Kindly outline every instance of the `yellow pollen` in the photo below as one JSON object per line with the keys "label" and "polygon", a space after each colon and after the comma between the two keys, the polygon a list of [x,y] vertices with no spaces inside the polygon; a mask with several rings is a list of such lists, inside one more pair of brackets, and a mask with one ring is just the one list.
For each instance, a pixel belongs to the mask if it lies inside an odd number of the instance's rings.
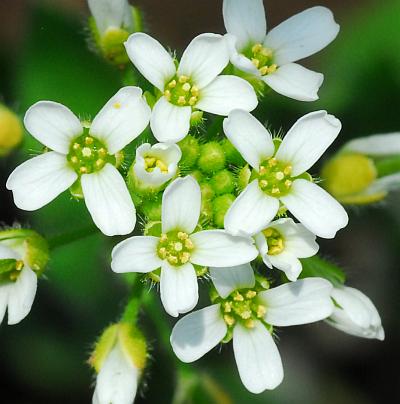
{"label": "yellow pollen", "polygon": [[243,312],[240,315],[241,318],[245,320],[249,319],[251,318],[251,314],[252,314],[251,310],[247,310]]}
{"label": "yellow pollen", "polygon": [[244,297],[238,292],[237,292],[233,299],[236,301],[240,302],[244,301]]}
{"label": "yellow pollen", "polygon": [[191,91],[190,91],[193,96],[198,96],[199,94],[199,90],[197,86],[192,86]]}
{"label": "yellow pollen", "polygon": [[162,173],[168,173],[168,168],[166,164],[160,160],[157,160],[156,163],[156,167],[158,167]]}
{"label": "yellow pollen", "polygon": [[82,150],[82,155],[85,157],[90,157],[92,154],[92,150],[88,147],[84,147]]}
{"label": "yellow pollen", "polygon": [[177,83],[176,80],[172,80],[168,85],[168,87],[172,89],[176,87]]}
{"label": "yellow pollen", "polygon": [[260,183],[261,188],[264,188],[268,186],[268,181],[265,180],[261,180]]}
{"label": "yellow pollen", "polygon": [[271,190],[272,195],[273,194],[279,194],[280,192],[279,188],[275,187]]}
{"label": "yellow pollen", "polygon": [[261,305],[260,304],[257,308],[257,317],[260,318],[264,317],[265,313],[266,315],[266,311],[267,311],[265,306]]}
{"label": "yellow pollen", "polygon": [[198,101],[197,97],[194,96],[189,99],[189,104],[190,106],[194,106],[197,102]]}
{"label": "yellow pollen", "polygon": [[186,104],[186,100],[184,96],[179,96],[178,101],[177,101],[179,105],[184,106]]}
{"label": "yellow pollen", "polygon": [[274,64],[270,66],[269,69],[269,73],[274,73],[277,69],[278,68],[277,64]]}
{"label": "yellow pollen", "polygon": [[277,160],[275,158],[271,158],[268,162],[269,166],[272,167],[276,165],[277,165]]}
{"label": "yellow pollen", "polygon": [[283,172],[280,171],[276,173],[275,176],[277,180],[282,181],[280,180],[284,179],[285,176]]}
{"label": "yellow pollen", "polygon": [[177,237],[178,235],[178,239],[183,240],[189,239],[188,238],[188,234],[184,232],[178,232]]}
{"label": "yellow pollen", "polygon": [[98,154],[100,157],[104,157],[108,154],[107,153],[106,149],[102,148],[100,149],[99,149]]}
{"label": "yellow pollen", "polygon": [[265,174],[267,171],[266,167],[264,166],[260,166],[259,173],[261,175]]}
{"label": "yellow pollen", "polygon": [[288,165],[290,166],[287,166],[285,167],[283,172],[284,172],[285,175],[290,175],[292,171],[292,166]]}
{"label": "yellow pollen", "polygon": [[75,156],[74,155],[71,159],[71,161],[73,164],[77,164],[79,161],[79,159]]}
{"label": "yellow pollen", "polygon": [[163,259],[165,259],[167,254],[167,251],[165,247],[163,247],[159,249],[159,253]]}
{"label": "yellow pollen", "polygon": [[183,247],[182,243],[180,242],[176,242],[174,245],[174,250],[178,252],[182,251]]}
{"label": "yellow pollen", "polygon": [[184,264],[188,262],[190,258],[190,253],[186,252],[183,252],[181,255],[181,262]]}
{"label": "yellow pollen", "polygon": [[191,239],[187,238],[185,241],[185,247],[188,249],[193,249],[194,247],[194,245]]}
{"label": "yellow pollen", "polygon": [[263,48],[259,50],[262,52],[260,52],[263,56],[267,57],[271,57],[273,53],[271,49],[266,48],[262,47]]}
{"label": "yellow pollen", "polygon": [[115,104],[113,105],[115,109],[120,109],[121,108],[121,104],[119,102],[115,102],[117,103],[113,103]]}
{"label": "yellow pollen", "polygon": [[179,82],[182,84],[186,83],[191,79],[188,76],[182,75],[179,78]]}
{"label": "yellow pollen", "polygon": [[97,168],[101,168],[104,164],[105,163],[104,160],[100,159],[98,159],[95,164],[96,164]]}
{"label": "yellow pollen", "polygon": [[93,138],[88,136],[88,137],[85,138],[85,144],[89,146],[89,145],[93,144],[94,140]]}
{"label": "yellow pollen", "polygon": [[74,150],[78,150],[80,148],[80,144],[78,143],[74,143],[73,148]]}
{"label": "yellow pollen", "polygon": [[85,167],[80,167],[80,173],[84,174],[88,172],[88,169]]}
{"label": "yellow pollen", "polygon": [[285,184],[285,187],[290,188],[292,184],[292,181],[290,180],[286,180],[284,184]]}
{"label": "yellow pollen", "polygon": [[258,59],[254,58],[251,60],[254,66],[258,69],[260,64],[260,61]]}
{"label": "yellow pollen", "polygon": [[228,315],[224,315],[224,319],[225,323],[229,326],[233,326],[235,324],[235,320],[232,316]]}
{"label": "yellow pollen", "polygon": [[245,327],[251,329],[255,327],[255,324],[253,320],[252,319],[248,319],[245,323]]}
{"label": "yellow pollen", "polygon": [[268,228],[263,231],[263,232],[266,237],[271,237],[273,233],[273,229],[272,228]]}
{"label": "yellow pollen", "polygon": [[171,264],[173,265],[178,263],[178,258],[175,256],[170,255],[169,257],[168,255],[167,261]]}
{"label": "yellow pollen", "polygon": [[156,162],[156,158],[154,157],[145,157],[144,162],[145,162],[145,166],[146,170],[148,168],[154,168],[154,166]]}
{"label": "yellow pollen", "polygon": [[16,268],[14,268],[18,271],[21,271],[22,270],[24,266],[24,262],[22,260],[18,260],[16,263]]}
{"label": "yellow pollen", "polygon": [[160,242],[165,242],[169,239],[168,238],[167,234],[162,234],[160,238]]}
{"label": "yellow pollen", "polygon": [[252,47],[252,52],[255,53],[259,53],[263,48],[262,44],[258,43],[256,44]]}
{"label": "yellow pollen", "polygon": [[188,83],[185,83],[182,87],[183,91],[188,92],[190,91],[191,87],[192,86]]}
{"label": "yellow pollen", "polygon": [[169,102],[171,98],[171,92],[168,90],[167,89],[164,93],[165,98],[166,98]]}
{"label": "yellow pollen", "polygon": [[250,299],[254,298],[257,294],[255,291],[251,291],[251,290],[246,293],[246,298]]}
{"label": "yellow pollen", "polygon": [[230,313],[232,310],[232,304],[229,302],[225,302],[224,306],[224,310],[226,313]]}

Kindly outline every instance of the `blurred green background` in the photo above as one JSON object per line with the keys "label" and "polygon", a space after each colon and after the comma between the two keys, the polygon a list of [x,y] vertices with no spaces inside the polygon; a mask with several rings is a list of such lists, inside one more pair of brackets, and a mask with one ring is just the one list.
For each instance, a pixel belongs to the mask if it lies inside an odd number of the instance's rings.
{"label": "blurred green background", "polygon": [[[348,275],[348,283],[369,295],[380,312],[386,333],[385,343],[363,340],[343,334],[322,323],[279,330],[279,346],[286,374],[283,384],[274,391],[256,397],[245,391],[239,380],[230,344],[212,352],[178,377],[170,348],[160,344],[152,318],[156,310],[142,316],[141,323],[152,345],[152,357],[145,377],[146,385],[137,403],[172,403],[175,383],[191,394],[176,403],[254,403],[363,404],[399,402],[400,288],[400,197],[393,195],[378,206],[350,209],[350,225],[332,241],[321,241],[321,253],[344,267]],[[93,376],[85,363],[95,338],[107,324],[117,319],[127,295],[127,289],[120,277],[113,274],[109,267],[109,253],[119,239],[108,239],[100,235],[94,235],[53,251],[45,279],[40,280],[37,296],[30,315],[19,325],[10,327],[3,323],[0,328],[0,402],[5,404],[68,403],[91,403]],[[272,94],[258,115],[274,128],[287,130],[301,114],[318,109],[327,109],[342,120],[344,129],[330,154],[344,142],[354,137],[400,130],[400,0],[375,1],[357,0],[348,1],[266,0],[269,27],[306,8],[317,4],[330,6],[342,28],[338,39],[326,50],[304,62],[306,66],[325,73],[325,82],[320,92],[320,102],[300,103]],[[31,1],[17,0],[0,0],[0,100],[22,116],[31,104],[42,99],[62,102],[83,118],[92,117],[120,86],[120,74],[87,49],[87,6],[84,0]],[[143,10],[148,27],[153,35],[172,48],[182,49],[195,35],[204,32],[224,32],[220,0],[139,0],[134,3]],[[50,237],[87,227],[91,220],[83,204],[72,201],[67,193],[45,208],[29,214],[16,209],[4,184],[8,175],[18,163],[40,152],[40,145],[27,136],[21,149],[0,160],[0,220],[9,226],[15,221],[31,227]]]}

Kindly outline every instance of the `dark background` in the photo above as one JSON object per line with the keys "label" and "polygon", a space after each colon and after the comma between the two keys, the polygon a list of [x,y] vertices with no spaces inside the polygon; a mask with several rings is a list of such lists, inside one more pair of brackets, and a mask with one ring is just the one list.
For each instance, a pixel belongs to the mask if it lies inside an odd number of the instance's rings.
{"label": "dark background", "polygon": [[[399,268],[400,216],[398,195],[391,195],[385,202],[374,207],[350,208],[350,225],[333,240],[320,242],[322,253],[344,267],[348,275],[348,284],[358,288],[371,297],[380,312],[386,333],[385,342],[365,340],[345,335],[323,323],[279,330],[279,346],[286,374],[283,384],[274,391],[256,397],[245,391],[238,378],[230,345],[224,346],[220,354],[216,349],[193,366],[199,378],[191,381],[195,386],[210,383],[226,392],[217,394],[219,398],[205,399],[201,387],[194,388],[191,398],[181,403],[256,403],[365,404],[398,402],[400,333]],[[116,241],[95,235],[53,251],[45,279],[40,281],[37,296],[30,315],[18,326],[8,326],[3,322],[0,328],[0,402],[8,404],[65,403],[90,403],[92,373],[85,363],[95,338],[107,324],[118,318],[127,290],[120,278],[109,270],[109,254]],[[327,49],[302,63],[326,74],[319,102],[307,104],[272,95],[260,114],[274,128],[287,130],[300,115],[313,110],[325,108],[343,121],[343,132],[329,153],[353,137],[400,130],[400,1],[357,1],[266,1],[268,26],[272,27],[297,12],[317,4],[330,6],[342,28],[338,39]],[[0,100],[22,116],[31,104],[41,99],[50,99],[64,103],[83,117],[93,116],[120,85],[120,74],[87,49],[85,24],[88,11],[84,0],[32,1],[0,0]],[[223,1],[207,0],[168,1],[164,0],[138,0],[134,4],[142,8],[150,32],[164,44],[181,50],[196,35],[203,32],[224,32],[221,9]],[[15,221],[34,228],[49,237],[83,227],[90,222],[86,209],[65,195],[41,210],[30,213],[18,211],[4,185],[7,177],[17,163],[40,151],[40,146],[28,135],[21,149],[0,160],[0,220],[9,226]],[[177,376],[169,347],[161,346],[151,317],[154,313],[143,314],[141,323],[152,345],[152,358],[145,377],[147,386],[139,403],[171,403]]]}

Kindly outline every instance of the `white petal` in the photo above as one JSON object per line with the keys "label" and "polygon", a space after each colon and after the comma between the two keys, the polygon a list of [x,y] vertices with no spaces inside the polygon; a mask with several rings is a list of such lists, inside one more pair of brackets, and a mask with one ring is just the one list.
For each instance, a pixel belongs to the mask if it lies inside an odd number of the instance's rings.
{"label": "white petal", "polygon": [[253,240],[249,237],[236,237],[229,234],[222,230],[205,230],[191,235],[191,239],[194,245],[194,249],[191,255],[191,262],[198,265],[205,266],[223,267],[230,266],[235,266],[247,263],[251,261],[257,257],[258,252],[253,243]]}
{"label": "white petal", "polygon": [[278,93],[293,99],[301,101],[314,101],[318,99],[318,91],[323,82],[324,76],[320,73],[315,72],[294,63],[289,63],[278,68],[275,72],[264,77],[263,79],[272,89]]}
{"label": "white petal", "polygon": [[316,111],[308,114],[299,119],[288,132],[280,146],[276,155],[277,160],[289,163],[293,167],[292,176],[295,177],[305,172],[316,163],[330,145],[331,145],[338,135],[342,126],[339,120],[325,111]]}
{"label": "white petal", "polygon": [[362,192],[362,194],[370,195],[382,193],[386,193],[390,191],[394,191],[400,189],[400,173],[396,173],[394,174],[388,175],[377,179],[366,189]]}
{"label": "white petal", "polygon": [[240,110],[233,110],[224,121],[223,124],[224,132],[230,141],[241,154],[246,161],[254,168],[258,171],[261,162],[271,157],[274,153],[274,146],[271,135],[267,129],[254,117],[250,113]]}
{"label": "white petal", "polygon": [[165,260],[162,265],[160,283],[161,300],[166,311],[169,315],[176,317],[181,313],[185,313],[191,311],[196,305],[198,301],[198,286],[196,273],[192,264],[188,263],[179,267],[172,266]]}
{"label": "white petal", "polygon": [[196,180],[190,176],[186,176],[188,177],[175,179],[166,189],[163,194],[162,207],[162,229],[163,233],[167,233],[172,230],[179,230],[191,234],[197,226],[200,214],[201,202],[201,193],[200,188]]}
{"label": "white petal", "polygon": [[111,267],[114,272],[119,273],[132,272],[147,273],[155,270],[161,267],[162,261],[158,256],[156,252],[159,241],[159,237],[143,236],[134,236],[121,242],[115,246],[112,252],[112,258]]}
{"label": "white petal", "polygon": [[192,110],[190,106],[183,107],[174,105],[166,100],[165,97],[161,97],[153,108],[150,124],[153,133],[157,140],[161,142],[176,143],[183,139],[188,134],[190,127],[190,121]]}
{"label": "white petal", "polygon": [[255,284],[255,280],[254,271],[249,263],[241,265],[232,267],[225,267],[217,268],[211,267],[209,268],[212,281],[218,293],[222,298],[226,298],[234,291],[238,289],[249,288],[253,288]]}
{"label": "white petal", "polygon": [[344,146],[343,151],[364,154],[371,156],[385,156],[396,155],[400,154],[400,134],[398,131],[397,133],[383,134],[369,136],[355,139],[349,142]]}
{"label": "white petal", "polygon": [[92,122],[90,129],[90,134],[104,142],[108,149],[109,154],[114,154],[122,150],[128,144],[140,135],[148,125],[150,118],[151,112],[150,108],[142,97],[142,90],[137,87],[124,87],[117,92],[106,104],[97,115]]}
{"label": "white petal", "polygon": [[29,160],[20,165],[12,172],[7,181],[6,187],[13,192],[14,200],[17,207],[24,210],[31,211],[38,209],[49,203],[74,183],[78,176],[69,165],[65,156],[56,152],[48,152]]}
{"label": "white petal", "polygon": [[173,350],[177,357],[183,362],[188,363],[195,361],[202,357],[219,343],[220,343],[225,336],[227,331],[227,327],[221,316],[220,305],[216,304],[191,313],[179,320],[175,325],[172,331],[170,339]]}
{"label": "white petal", "polygon": [[40,101],[29,108],[25,115],[24,122],[26,129],[40,142],[51,149],[63,154],[67,154],[69,150],[72,140],[83,133],[83,129],[79,120],[68,108],[61,104],[49,101]]}
{"label": "white petal", "polygon": [[278,65],[282,65],[302,59],[311,55],[323,49],[337,37],[340,27],[334,20],[332,12],[328,9],[324,7],[317,6],[306,10],[288,19],[273,29],[268,33],[264,44],[275,51],[274,56],[274,60]]}
{"label": "white petal", "polygon": [[254,329],[247,329],[239,324],[235,326],[233,333],[233,346],[235,358],[241,380],[245,387],[252,393],[257,394],[262,392],[267,389],[271,390],[277,387],[283,381],[283,368],[279,352],[275,344],[271,335],[261,322],[256,321]]}
{"label": "white petal", "polygon": [[119,345],[118,343],[107,356],[97,377],[96,384],[95,397],[98,404],[132,404],[136,396],[137,386],[139,375],[137,368],[130,364]]}
{"label": "white petal", "polygon": [[189,77],[192,79],[192,83],[201,89],[206,86],[217,77],[227,65],[229,62],[229,55],[227,45],[223,36],[216,34],[205,33],[198,36],[192,40],[183,54],[178,69],[178,76],[184,75]]}
{"label": "white petal", "polygon": [[245,1],[241,0],[224,0],[223,5],[223,12],[224,22],[227,32],[235,36],[238,40],[238,49],[241,50],[247,46],[256,43],[262,43],[265,38],[267,29],[264,5],[262,0],[249,0]]}
{"label": "white petal", "polygon": [[110,236],[117,235],[124,235],[132,232],[136,223],[136,211],[123,177],[115,167],[110,164],[106,164],[104,168],[95,173],[82,175],[81,182],[86,205],[96,226],[106,235]]}
{"label": "white petal", "polygon": [[95,20],[97,27],[101,34],[105,32],[109,28],[122,28],[126,13],[130,13],[130,11],[127,0],[88,0],[89,9]]}
{"label": "white petal", "polygon": [[279,200],[269,196],[261,191],[258,184],[258,180],[255,180],[248,185],[230,207],[225,216],[224,222],[224,226],[227,231],[234,235],[254,235],[264,229],[268,225],[278,212],[279,206]]}
{"label": "white petal", "polygon": [[128,39],[125,45],[129,58],[142,75],[151,83],[163,92],[166,83],[173,78],[176,73],[176,69],[172,58],[170,55],[159,42],[150,36],[144,33],[133,33]]}
{"label": "white petal", "polygon": [[309,181],[302,179],[294,180],[291,190],[289,194],[281,198],[281,200],[295,217],[309,230],[316,235],[323,238],[334,238],[337,231],[347,226],[348,222],[348,215],[344,209],[332,196],[317,185]]}
{"label": "white petal", "polygon": [[12,249],[7,246],[0,244],[0,259],[21,259],[21,258],[17,253],[16,251]]}
{"label": "white petal", "polygon": [[251,74],[256,76],[261,77],[261,73],[255,66],[250,59],[245,56],[238,51],[238,41],[236,37],[230,34],[226,34],[225,37],[227,44],[229,52],[230,61],[234,66],[240,70]]}
{"label": "white petal", "polygon": [[10,325],[17,324],[29,314],[34,300],[37,288],[37,276],[29,267],[25,266],[17,280],[9,290],[8,303],[8,324]]}
{"label": "white petal", "polygon": [[10,290],[13,285],[9,284],[0,284],[0,326],[3,320],[7,309],[8,301]]}
{"label": "white petal", "polygon": [[258,103],[256,94],[253,88],[248,82],[241,78],[229,75],[222,75],[213,80],[209,85],[201,90],[200,98],[195,107],[200,110],[218,115],[227,116],[232,110],[239,109],[246,111],[252,111],[257,107]]}
{"label": "white petal", "polygon": [[272,265],[274,267],[284,272],[290,281],[296,281],[302,270],[302,265],[298,258],[289,252],[284,250],[279,254],[273,255],[269,255],[268,258]]}
{"label": "white petal", "polygon": [[255,242],[260,255],[265,265],[270,269],[274,268],[273,267],[268,255],[268,251],[269,249],[268,244],[266,238],[262,232],[258,232],[254,237]]}
{"label": "white petal", "polygon": [[267,307],[267,312],[264,318],[267,323],[277,326],[287,326],[311,323],[327,318],[332,314],[333,308],[333,303],[330,297],[331,292],[333,288],[330,282],[321,278],[306,278],[295,282],[287,283],[275,288],[260,293],[259,296],[265,303]]}

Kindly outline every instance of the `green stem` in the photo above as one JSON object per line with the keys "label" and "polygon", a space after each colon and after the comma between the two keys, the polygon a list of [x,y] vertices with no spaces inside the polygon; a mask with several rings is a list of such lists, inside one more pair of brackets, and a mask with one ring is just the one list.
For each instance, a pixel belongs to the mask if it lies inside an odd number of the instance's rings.
{"label": "green stem", "polygon": [[52,250],[67,245],[76,241],[93,235],[97,233],[98,229],[93,225],[88,226],[88,227],[66,233],[61,234],[48,238],[49,249]]}
{"label": "green stem", "polygon": [[135,323],[137,322],[138,315],[141,307],[143,303],[143,299],[145,288],[141,281],[141,278],[137,273],[136,276],[132,283],[131,290],[131,295],[122,315],[121,320],[122,322]]}

